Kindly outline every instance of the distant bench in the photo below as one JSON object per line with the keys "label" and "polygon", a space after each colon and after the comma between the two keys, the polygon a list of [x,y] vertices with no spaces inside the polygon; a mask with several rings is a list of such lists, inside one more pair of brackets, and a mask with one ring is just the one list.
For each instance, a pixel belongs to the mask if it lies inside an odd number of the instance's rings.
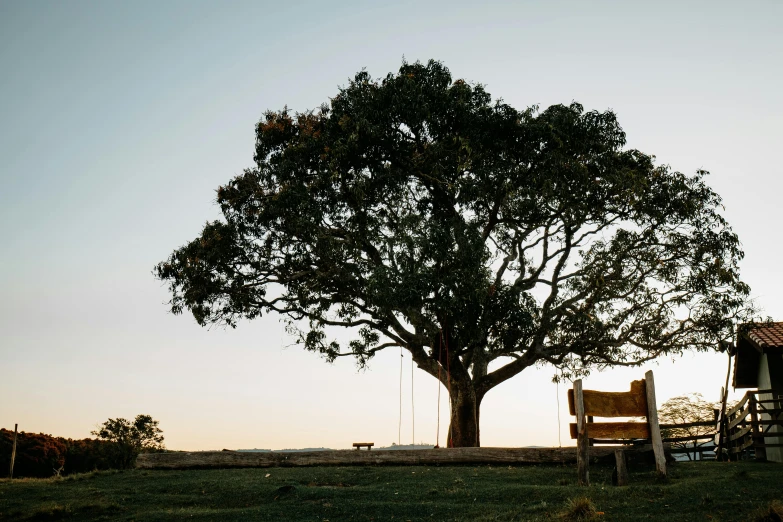
{"label": "distant bench", "polygon": [[352,447],[355,447],[357,451],[360,450],[361,447],[365,447],[365,445],[368,449],[368,451],[371,450],[372,446],[374,446],[374,442],[354,442]]}

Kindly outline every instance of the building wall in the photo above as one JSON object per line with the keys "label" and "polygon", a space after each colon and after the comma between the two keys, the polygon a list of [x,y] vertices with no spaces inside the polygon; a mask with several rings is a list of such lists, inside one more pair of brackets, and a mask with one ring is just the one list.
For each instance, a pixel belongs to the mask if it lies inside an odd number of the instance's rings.
{"label": "building wall", "polygon": [[[759,366],[758,385],[758,389],[763,389],[778,388],[783,375],[777,375],[777,370],[783,365],[783,361],[770,361],[767,357],[774,357],[779,358],[783,357],[780,353],[771,353],[767,354],[762,354]],[[775,448],[766,448],[767,460],[777,462],[783,463],[783,448],[779,447]],[[765,440],[766,444],[783,444],[783,436],[779,437],[767,437]],[[760,394],[758,400],[768,400],[774,397],[770,394]],[[769,431],[776,433],[783,433],[781,426],[773,426]],[[762,414],[760,419],[765,420],[771,419],[769,415]],[[771,367],[774,374],[771,375],[770,369]],[[783,388],[779,390],[783,394]]]}

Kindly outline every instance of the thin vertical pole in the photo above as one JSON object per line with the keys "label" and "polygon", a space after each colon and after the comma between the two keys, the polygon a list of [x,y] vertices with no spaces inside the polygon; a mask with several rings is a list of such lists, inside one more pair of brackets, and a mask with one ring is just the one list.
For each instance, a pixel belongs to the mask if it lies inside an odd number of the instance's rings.
{"label": "thin vertical pole", "polygon": [[16,453],[17,441],[18,424],[15,424],[14,434],[13,441],[11,458],[10,463],[9,478],[13,479],[13,474],[15,458]]}

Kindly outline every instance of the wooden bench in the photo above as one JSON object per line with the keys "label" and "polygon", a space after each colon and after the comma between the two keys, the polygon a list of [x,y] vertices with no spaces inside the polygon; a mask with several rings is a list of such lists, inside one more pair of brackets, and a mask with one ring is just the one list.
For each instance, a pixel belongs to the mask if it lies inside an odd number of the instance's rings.
{"label": "wooden bench", "polygon": [[[667,472],[663,445],[658,421],[653,372],[647,371],[644,380],[632,381],[630,392],[605,392],[590,390],[583,390],[581,379],[574,381],[573,389],[568,391],[569,413],[576,416],[576,423],[570,423],[571,438],[577,440],[577,457],[578,477],[580,485],[589,485],[588,461],[591,439],[650,439],[655,457],[656,469],[660,477],[666,477]],[[624,449],[616,449],[615,454],[617,465],[617,485],[627,485],[628,479]],[[591,422],[593,417],[646,417],[646,422]]]}
{"label": "wooden bench", "polygon": [[354,442],[352,447],[355,447],[357,451],[360,450],[361,447],[365,447],[365,445],[368,449],[368,451],[371,450],[372,446],[374,446],[374,442]]}

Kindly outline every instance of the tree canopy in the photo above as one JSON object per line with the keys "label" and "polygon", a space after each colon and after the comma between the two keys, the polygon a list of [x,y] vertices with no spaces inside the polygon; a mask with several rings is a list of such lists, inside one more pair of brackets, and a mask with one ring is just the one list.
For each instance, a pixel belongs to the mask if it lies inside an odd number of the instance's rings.
{"label": "tree canopy", "polygon": [[[268,111],[256,126],[255,165],[216,191],[223,218],[206,224],[200,236],[175,251],[155,268],[156,276],[169,284],[171,312],[190,311],[200,325],[227,324],[273,312],[284,316],[303,347],[331,359],[351,355],[363,366],[378,351],[394,345],[409,350],[418,367],[451,385],[451,437],[455,445],[479,445],[478,406],[487,391],[538,362],[552,363],[568,378],[607,365],[637,365],[661,355],[714,348],[717,341],[732,338],[733,323],[743,312],[749,289],[739,278],[738,263],[743,256],[738,238],[721,215],[721,198],[705,183],[706,171],[689,176],[656,164],[653,156],[625,147],[626,137],[613,112],[587,111],[577,103],[519,110],[491,97],[484,87],[453,78],[443,63],[404,63],[398,72],[376,80],[363,70],[322,107],[308,112]],[[340,343],[329,336],[329,327],[343,327],[354,333],[351,342]]]}

